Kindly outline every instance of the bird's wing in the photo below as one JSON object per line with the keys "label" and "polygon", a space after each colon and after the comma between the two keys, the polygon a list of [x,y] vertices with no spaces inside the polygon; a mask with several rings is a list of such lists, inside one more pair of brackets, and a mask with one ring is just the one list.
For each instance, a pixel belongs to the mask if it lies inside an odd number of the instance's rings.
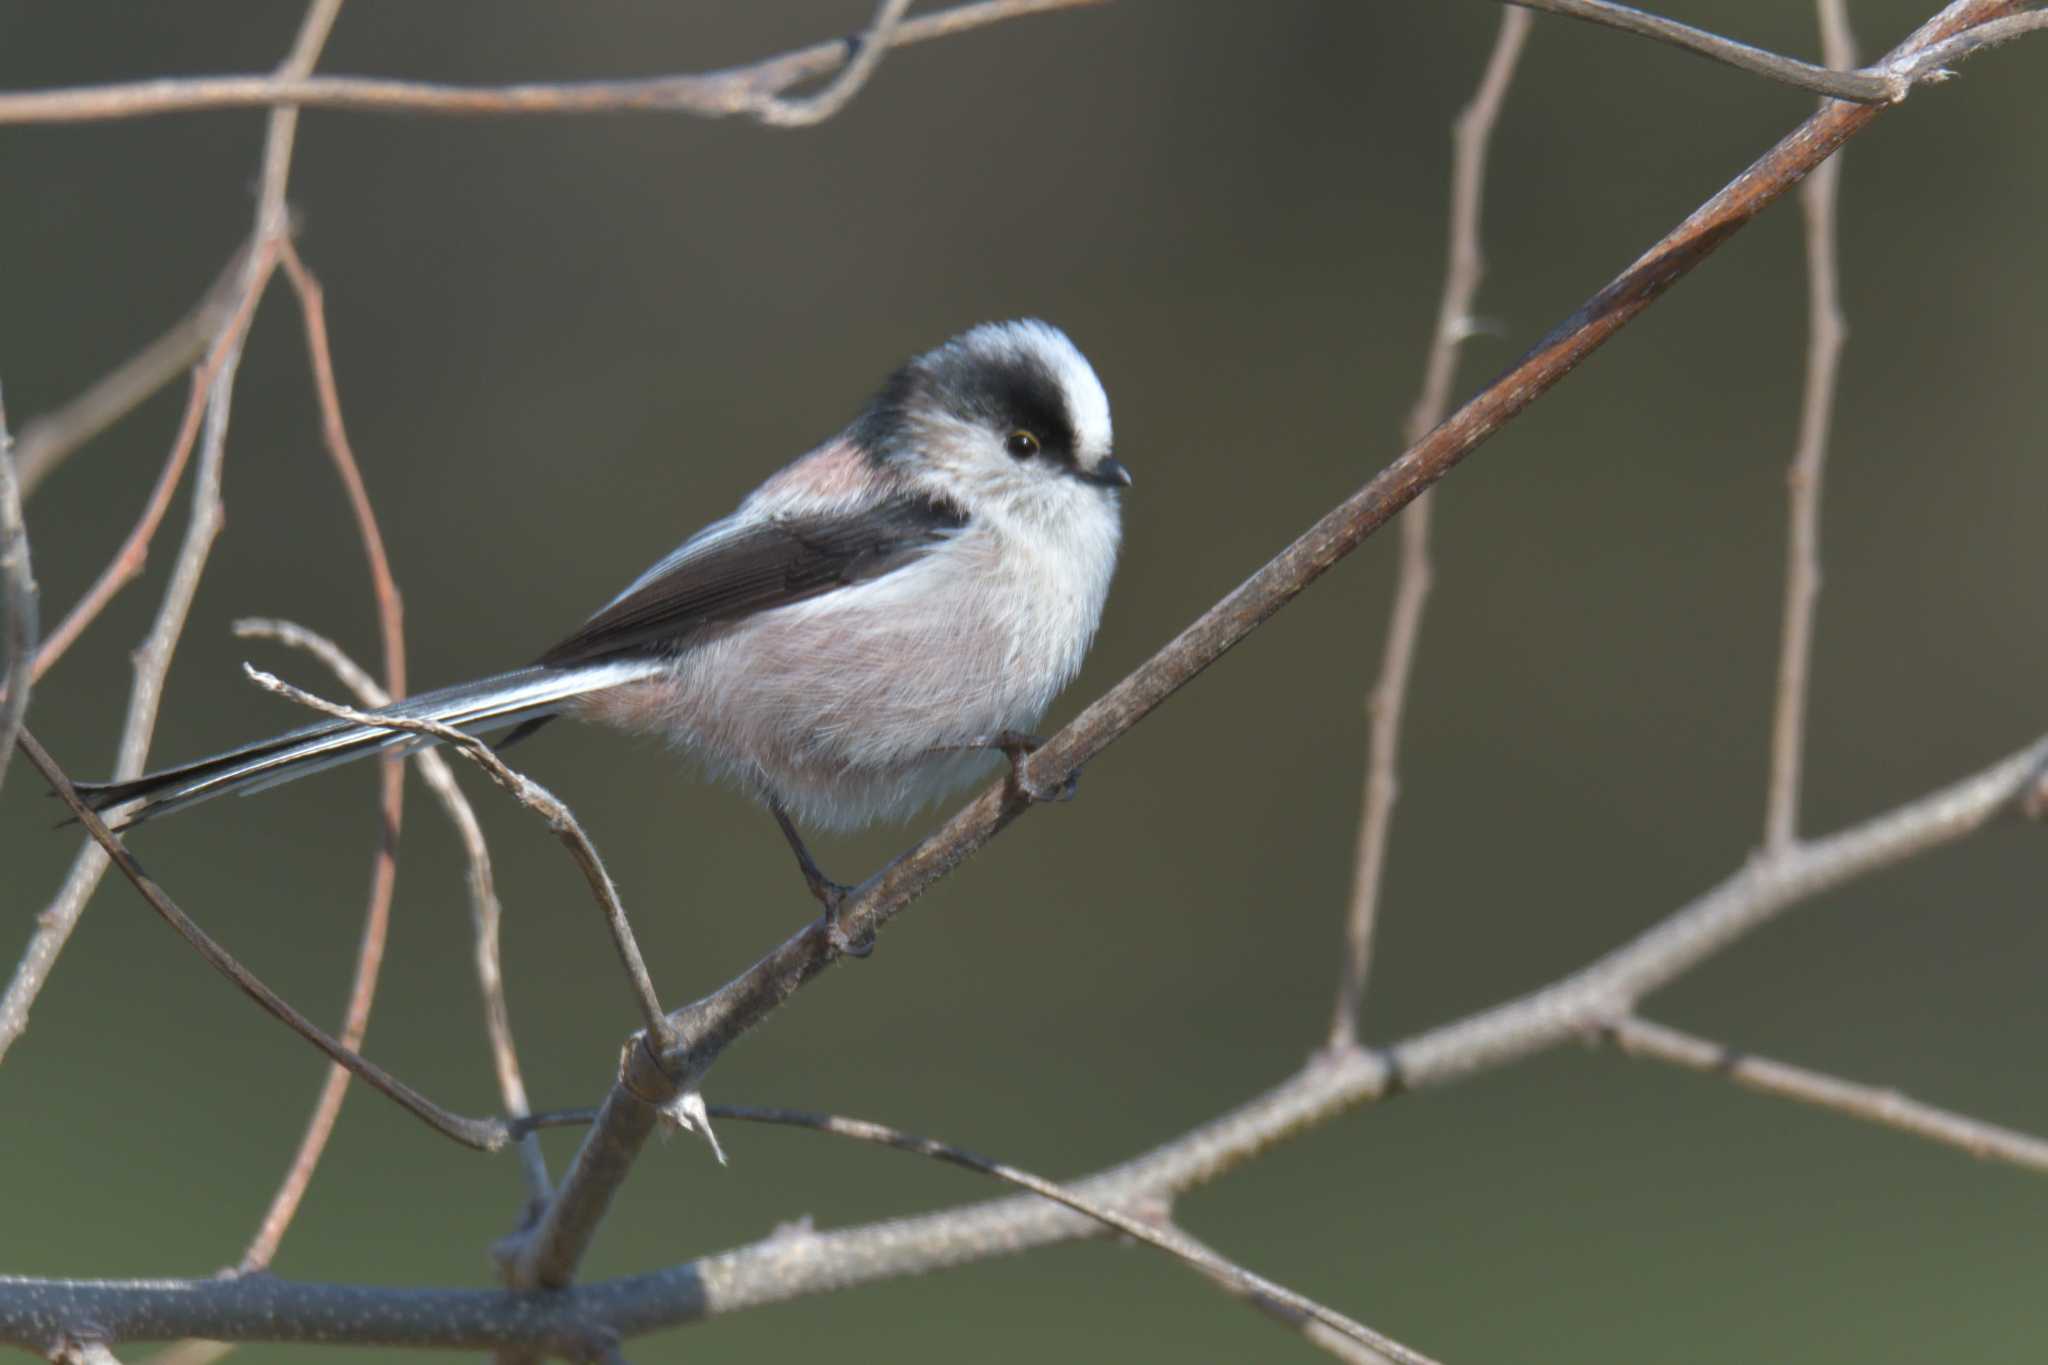
{"label": "bird's wing", "polygon": [[808,511],[769,517],[734,517],[707,527],[535,662],[563,668],[622,656],[669,653],[696,631],[888,574],[920,558],[966,525],[967,515],[954,504],[922,492],[900,492],[854,511]]}

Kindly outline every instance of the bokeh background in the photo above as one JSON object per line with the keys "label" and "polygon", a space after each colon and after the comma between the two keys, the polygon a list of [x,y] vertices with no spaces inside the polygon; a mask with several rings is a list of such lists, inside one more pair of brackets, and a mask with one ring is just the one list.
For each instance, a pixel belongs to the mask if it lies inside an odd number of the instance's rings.
{"label": "bokeh background", "polygon": [[[1095,696],[1395,453],[1440,282],[1449,118],[1468,95],[1497,20],[1492,4],[1123,2],[904,51],[840,119],[801,134],[667,116],[471,121],[309,113],[291,185],[306,255],[326,283],[344,403],[405,593],[417,687],[523,661],[782,460],[834,430],[895,361],[979,319],[1040,313],[1071,331],[1106,378],[1129,465],[1128,551],[1098,647],[1055,720]],[[1797,212],[1776,208],[1443,486],[1437,590],[1423,640],[1368,1031],[1389,1040],[1537,986],[1634,933],[1737,865],[1757,843],[1805,303]],[[897,922],[874,959],[830,972],[718,1067],[712,1099],[828,1108],[900,1124],[1066,1177],[1142,1150],[1252,1095],[1296,1066],[1324,1029],[1359,806],[1365,708],[1392,580],[1392,536],[1377,539],[1091,766],[1078,803],[1026,818]],[[1610,1054],[1570,1050],[1339,1120],[1185,1201],[1186,1223],[1233,1257],[1452,1361],[2039,1360],[2046,1188],[2038,1177]],[[1849,345],[1829,486],[1805,826],[1825,832],[1974,769],[2043,731],[2041,370],[2048,299],[2042,53],[2023,45],[1979,60],[1852,144],[1843,188]],[[321,1068],[108,880],[0,1077],[7,1272],[112,1276],[205,1273],[236,1258],[301,1128]],[[2043,1131],[2042,833],[2014,823],[1803,908],[1650,1003],[1671,1023]],[[1810,108],[1806,97],[1630,38],[1540,17],[1499,136],[1488,194],[1486,334],[1469,345],[1461,391],[1506,363]],[[263,118],[242,112],[0,133],[0,374],[16,424],[64,399],[187,309],[247,228]],[[637,1343],[633,1359],[1039,1360],[1312,1359],[1310,1348],[1151,1251],[1094,1243],[746,1315]],[[228,636],[236,616],[285,614],[375,657],[364,565],[319,437],[295,308],[279,286],[256,323],[229,438],[226,525],[170,680],[154,755],[182,760],[300,719],[241,679],[242,658],[326,687],[310,661]],[[555,728],[518,758],[575,806],[611,861],[663,991],[680,1002],[722,982],[810,914],[770,820],[728,792],[683,779],[654,745]],[[344,996],[373,841],[373,772],[362,768],[148,829],[135,846],[180,901],[301,1006],[331,1020]],[[861,26],[867,3],[357,4],[345,10],[321,68],[472,82],[713,68]],[[731,1127],[729,1170],[687,1139],[650,1149],[594,1249],[591,1278],[678,1262],[806,1215],[831,1226],[992,1194],[964,1172],[815,1136]],[[513,1164],[465,1153],[359,1092],[276,1268],[288,1276],[478,1285],[519,1201]],[[511,1000],[538,1104],[596,1099],[634,1014],[576,873],[532,821],[468,774],[499,858]],[[475,999],[458,850],[415,784],[372,1056],[457,1108],[495,1105]],[[270,67],[290,44],[296,4],[0,4],[0,88]],[[156,472],[183,398],[174,388],[71,460],[28,507],[52,622],[111,553]],[[182,499],[149,569],[37,693],[34,727],[81,777],[109,768],[129,671],[185,512]],[[20,764],[0,801],[0,958],[11,960],[77,845]],[[1688,0],[1680,16],[1795,53],[1816,50],[1808,6]],[[827,867],[857,878],[917,831],[820,841]],[[1866,52],[1906,33],[1926,0],[1857,0]]]}

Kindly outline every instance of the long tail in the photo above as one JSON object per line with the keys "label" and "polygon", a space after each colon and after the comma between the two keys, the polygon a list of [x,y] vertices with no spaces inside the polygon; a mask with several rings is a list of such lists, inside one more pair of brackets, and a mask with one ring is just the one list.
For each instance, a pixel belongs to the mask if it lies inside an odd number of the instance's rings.
{"label": "long tail", "polygon": [[[328,720],[194,762],[124,782],[77,785],[81,797],[96,811],[118,810],[115,828],[125,828],[229,792],[246,795],[397,746],[418,747],[436,742],[428,737],[338,720]],[[557,715],[574,698],[658,673],[665,666],[653,660],[619,660],[568,668],[530,667],[412,697],[371,714],[431,720],[480,734]]]}

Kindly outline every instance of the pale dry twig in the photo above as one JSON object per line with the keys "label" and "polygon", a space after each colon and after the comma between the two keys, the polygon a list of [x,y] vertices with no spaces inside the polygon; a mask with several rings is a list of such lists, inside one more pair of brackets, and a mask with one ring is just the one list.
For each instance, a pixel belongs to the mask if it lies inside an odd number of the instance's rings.
{"label": "pale dry twig", "polygon": [[548,790],[505,764],[485,742],[456,728],[431,720],[367,712],[321,698],[245,663],[245,671],[256,685],[323,714],[356,724],[425,736],[448,744],[483,769],[502,788],[543,820],[569,850],[604,915],[647,1029],[657,1039],[667,1037],[667,1021],[619,896],[591,840],[569,808]]}
{"label": "pale dry twig", "polygon": [[[492,862],[479,819],[443,755],[437,749],[421,748],[409,755],[455,827],[465,853],[475,939],[475,962],[484,1008],[486,1033],[506,1113],[518,1121],[531,1111],[513,1034],[500,957],[501,909]],[[246,617],[232,625],[237,637],[271,640],[307,652],[327,666],[363,706],[373,708],[388,704],[391,698],[373,678],[331,640],[294,622]],[[537,1141],[528,1133],[519,1142],[531,1198],[545,1200],[551,1185]]]}
{"label": "pale dry twig", "polygon": [[[1407,693],[1432,578],[1429,547],[1432,500],[1427,492],[1414,500],[1400,522],[1398,569],[1379,676],[1370,695],[1367,774],[1345,938],[1345,954],[1330,1033],[1331,1047],[1355,1045],[1369,968],[1393,813],[1398,796],[1398,750]],[[1461,341],[1471,333],[1471,316],[1483,270],[1480,229],[1487,149],[1528,32],[1530,15],[1523,9],[1506,8],[1476,93],[1455,120],[1445,279],[1420,392],[1403,430],[1406,443],[1413,445],[1440,422],[1447,410]]]}

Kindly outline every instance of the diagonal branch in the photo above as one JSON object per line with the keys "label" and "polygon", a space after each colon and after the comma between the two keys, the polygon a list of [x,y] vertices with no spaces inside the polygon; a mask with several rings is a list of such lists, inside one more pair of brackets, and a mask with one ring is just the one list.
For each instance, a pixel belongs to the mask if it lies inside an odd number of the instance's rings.
{"label": "diagonal branch", "polygon": [[[862,41],[857,37],[819,43],[744,66],[710,73],[627,80],[542,83],[484,87],[359,77],[283,77],[252,75],[175,78],[77,88],[0,94],[0,124],[77,122],[157,116],[172,113],[279,105],[374,112],[467,116],[546,115],[635,112],[688,114],[706,117],[760,116],[766,102],[801,83],[837,74],[861,57]],[[978,0],[899,23],[888,46],[903,47],[967,32],[1015,18],[1101,4],[1106,0]]]}
{"label": "diagonal branch", "polygon": [[[1217,1277],[1214,1282],[1252,1308],[1277,1322],[1297,1330],[1314,1346],[1348,1365],[1386,1365],[1389,1356],[1331,1328],[1314,1318],[1300,1313],[1286,1304],[1269,1298],[1230,1279]],[[1192,1244],[1212,1250],[1176,1225],[1176,1230]]]}
{"label": "diagonal branch", "polygon": [[243,269],[239,303],[194,375],[190,396],[167,459],[136,523],[110,563],[39,647],[34,672],[39,680],[99,616],[109,601],[144,570],[150,546],[164,519],[183,472],[200,439],[209,397],[233,362],[238,364],[240,348],[276,255],[274,244],[261,243],[251,252]]}
{"label": "diagonal branch", "polygon": [[30,495],[69,456],[202,359],[237,309],[251,256],[247,245],[237,251],[194,308],[142,349],[65,404],[24,424],[17,444],[23,497]]}
{"label": "diagonal branch", "polygon": [[[205,427],[194,485],[190,520],[157,613],[133,660],[134,676],[115,764],[115,778],[130,778],[141,772],[156,722],[163,683],[222,519],[220,484],[228,416],[243,327],[254,304],[253,292],[217,345],[210,379],[195,376],[193,422],[178,444],[184,450],[199,433],[196,416],[203,410]],[[56,896],[42,914],[4,995],[0,995],[0,1061],[25,1030],[34,1003],[109,864],[100,847],[90,841],[82,847]],[[167,495],[175,476],[169,466],[158,488]],[[37,655],[38,673],[51,654],[48,640]],[[171,467],[183,463],[174,450]]]}
{"label": "diagonal branch", "polygon": [[[777,947],[725,987],[669,1016],[678,1045],[656,1064],[638,1044],[626,1048],[621,1081],[614,1086],[548,1211],[518,1254],[528,1285],[565,1286],[664,1106],[690,1093],[722,1052],[839,959],[839,943],[864,941],[1016,819],[1029,804],[1019,791],[1060,789],[1080,768],[1329,570],[1491,435],[1541,397],[1665,292],[1883,112],[1875,106],[1833,104],[1808,118],[1552,331],[1535,348],[1204,614],[1025,760],[1016,777],[985,790],[936,831],[857,888],[841,906],[836,934],[821,919]],[[2009,12],[2019,0],[1954,0],[1895,50],[1898,61],[1973,24]]]}
{"label": "diagonal branch", "polygon": [[[351,508],[368,563],[382,642],[386,697],[402,697],[406,689],[402,599],[392,573],[377,519],[346,432],[328,339],[321,290],[287,236],[280,239],[280,260],[300,301],[325,440]],[[361,1051],[374,1003],[394,896],[404,791],[402,759],[394,755],[383,761],[378,802],[380,829],[364,923],[340,1040],[350,1051]],[[350,1076],[346,1067],[330,1065],[298,1150],[239,1266],[245,1272],[267,1268],[306,1191],[340,1114]],[[335,5],[314,4],[307,13],[306,30],[323,32],[333,24]],[[286,65],[310,68],[319,46],[302,41]]]}
{"label": "diagonal branch", "polygon": [[[506,1001],[499,945],[502,916],[491,859],[476,812],[458,785],[443,754],[425,747],[410,756],[455,828],[465,851],[476,946],[475,960],[484,1007],[486,1033],[505,1111],[516,1121],[529,1114],[530,1107]],[[305,651],[321,661],[365,707],[381,707],[393,700],[377,682],[331,640],[293,622],[246,617],[232,625],[237,637],[267,639]],[[532,1198],[545,1201],[551,1185],[538,1141],[528,1131],[519,1138],[522,1161]]]}
{"label": "diagonal branch", "polygon": [[330,1057],[454,1142],[492,1152],[504,1146],[511,1134],[503,1119],[471,1119],[447,1111],[327,1034],[262,982],[177,906],[79,795],[70,779],[33,737],[25,730],[16,743],[87,832],[155,912],[211,965],[265,1010]]}
{"label": "diagonal branch", "polygon": [[2036,1172],[2048,1173],[2048,1140],[1916,1101],[1893,1090],[1847,1081],[1828,1074],[1751,1054],[1634,1016],[1614,1020],[1597,1035],[1628,1056],[1653,1059],[1702,1073],[1722,1075],[1749,1089],[1825,1109],[1962,1150],[1975,1157],[2006,1162]]}
{"label": "diagonal branch", "polygon": [[[1407,693],[1432,577],[1429,550],[1431,499],[1426,493],[1415,500],[1401,522],[1400,557],[1379,677],[1371,694],[1368,768],[1346,932],[1345,956],[1331,1028],[1331,1047],[1354,1045],[1370,962],[1393,812],[1398,796],[1398,748]],[[1404,430],[1406,442],[1415,443],[1442,421],[1449,404],[1460,342],[1471,332],[1471,313],[1483,271],[1480,230],[1487,149],[1529,29],[1529,13],[1510,7],[1503,12],[1497,38],[1474,97],[1455,119],[1446,273],[1421,391]]]}
{"label": "diagonal branch", "polygon": [[658,1039],[666,1037],[667,1021],[619,896],[592,841],[568,807],[543,787],[506,765],[485,742],[456,728],[430,720],[365,712],[328,701],[245,664],[245,671],[258,686],[334,718],[361,725],[427,736],[450,745],[485,771],[494,782],[543,819],[570,852],[604,915],[647,1029]]}
{"label": "diagonal branch", "polygon": [[1902,59],[1892,59],[1857,70],[1846,69],[1854,59],[1829,53],[1827,66],[1815,66],[1610,0],[1505,0],[1510,4],[1562,15],[1652,39],[1732,67],[1829,98],[1869,104],[1891,104],[1904,100],[1917,84],[1948,78],[1947,64],[2048,25],[2048,15],[2018,15],[1991,21]]}
{"label": "diagonal branch", "polygon": [[[221,486],[226,434],[243,343],[289,228],[284,197],[297,120],[295,109],[279,108],[269,116],[251,250],[243,273],[240,302],[194,377],[192,396],[173,448],[143,516],[110,565],[36,655],[35,676],[40,677],[124,584],[141,572],[143,560],[196,439],[202,447],[195,475],[191,517],[156,618],[133,660],[135,673],[114,772],[116,781],[140,774],[154,730],[163,684],[210,552],[224,519]],[[43,914],[0,1004],[0,1060],[26,1027],[29,1011],[109,864],[91,842],[82,848],[57,896]],[[340,0],[312,0],[281,72],[302,75],[314,62],[339,10]]]}
{"label": "diagonal branch", "polygon": [[1429,1365],[1430,1358],[1344,1315],[1239,1266],[1207,1248],[1162,1217],[1139,1217],[1010,1165],[946,1143],[868,1121],[799,1110],[745,1106],[709,1106],[714,1117],[803,1128],[919,1154],[1004,1181],[1085,1216],[1109,1228],[1164,1251],[1237,1292],[1262,1300],[1404,1365]]}

